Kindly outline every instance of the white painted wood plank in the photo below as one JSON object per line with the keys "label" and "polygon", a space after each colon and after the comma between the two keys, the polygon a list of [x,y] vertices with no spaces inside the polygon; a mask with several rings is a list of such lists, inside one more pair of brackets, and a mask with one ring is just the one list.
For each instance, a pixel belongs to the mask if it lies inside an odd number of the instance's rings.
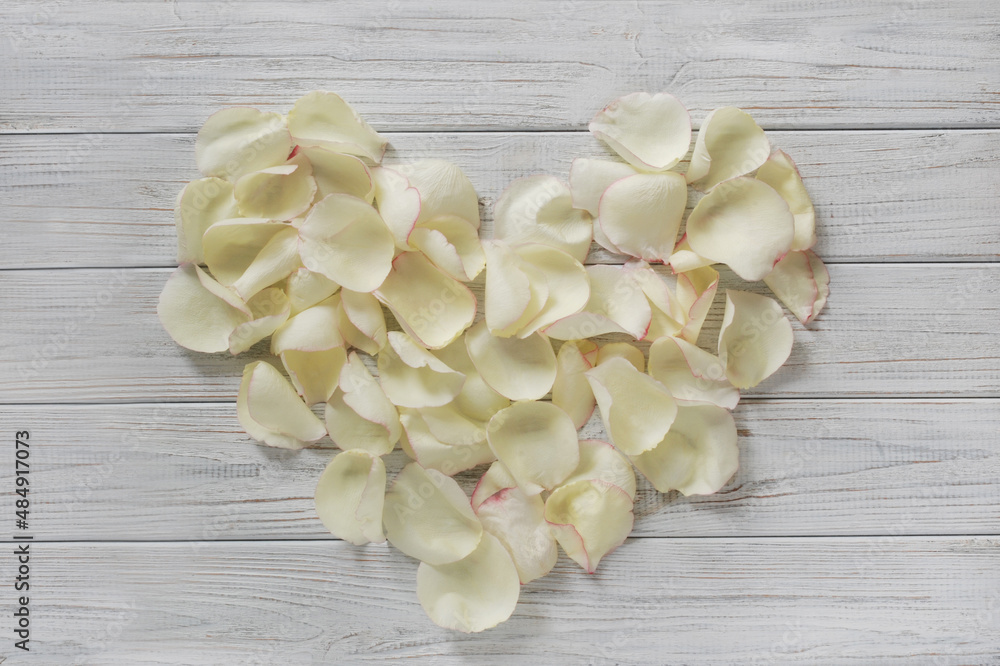
{"label": "white painted wood plank", "polygon": [[[1000,397],[1000,326],[1000,264],[844,264],[831,266],[832,294],[826,310],[808,330],[795,322],[795,346],[787,365],[748,395],[792,397],[905,396]],[[158,295],[169,273],[167,269],[71,269],[0,271],[0,308],[9,324],[0,331],[0,403],[140,401],[233,401],[244,364],[266,352],[266,342],[238,357],[194,353],[177,346],[161,328],[155,312]],[[707,346],[715,343],[725,300],[720,293],[708,318],[702,339]],[[762,283],[749,285],[729,274],[721,287],[766,291]]]}
{"label": "white painted wood plank", "polygon": [[694,3],[523,0],[488,4],[449,0],[427,3],[307,2],[96,1],[85,3],[5,1],[1,53],[7,70],[0,82],[0,96],[5,102],[0,128],[9,131],[123,131],[194,130],[220,105],[249,105],[284,111],[303,92],[323,87],[342,93],[381,129],[579,129],[610,99],[637,90],[668,90],[679,94],[700,120],[715,106],[736,105],[750,110],[769,128],[836,127],[974,127],[1000,124],[997,90],[1000,68],[997,12],[990,1],[956,0],[946,3],[895,0],[810,2],[723,0]]}
{"label": "white painted wood plank", "polygon": [[[1000,400],[929,401],[925,400],[770,401],[744,401],[735,412],[740,435],[741,463],[736,476],[716,495],[690,498],[657,492],[640,476],[634,535],[648,537],[869,535],[874,536],[1000,534]],[[315,516],[312,497],[317,478],[336,450],[285,451],[257,445],[241,429],[232,404],[185,404],[6,408],[0,424],[4,432],[31,429],[32,532],[37,540],[152,540],[333,539]],[[581,438],[607,438],[597,416],[581,431]],[[409,460],[398,451],[387,458],[390,478]],[[480,476],[482,468],[457,476],[468,493]],[[13,469],[0,469],[0,487],[13,488]],[[3,500],[12,515],[14,495]]]}
{"label": "white painted wood plank", "polygon": [[[777,131],[769,133],[773,145],[789,152],[798,163],[818,210],[819,252],[827,261],[994,261],[1000,253],[1000,131],[857,131],[815,132]],[[0,246],[0,268],[161,266],[174,265],[176,238],[171,207],[182,185],[199,176],[194,166],[193,135],[88,135],[0,135],[0,215],[4,241]],[[599,142],[587,133],[393,133],[387,163],[433,157],[453,160],[466,171],[482,196],[484,220],[483,237],[492,236],[492,203],[513,179],[537,173],[550,173],[566,178],[574,157],[608,155]],[[592,254],[592,263],[617,260],[602,250]]]}
{"label": "white painted wood plank", "polygon": [[[1000,640],[999,540],[982,538],[826,539],[632,539],[603,561],[598,573],[589,576],[564,559],[551,575],[523,586],[519,604],[511,620],[484,634],[464,635],[440,629],[425,619],[414,594],[416,562],[387,547],[354,548],[341,542],[170,544],[33,544],[32,549],[32,653],[11,659],[20,664],[80,663],[110,665],[165,664],[298,664],[391,662],[449,664],[604,664],[673,663],[696,664],[869,664],[873,663],[994,664]],[[0,572],[6,581],[13,577],[13,557],[0,558]],[[11,639],[0,644],[0,656],[12,657]]]}

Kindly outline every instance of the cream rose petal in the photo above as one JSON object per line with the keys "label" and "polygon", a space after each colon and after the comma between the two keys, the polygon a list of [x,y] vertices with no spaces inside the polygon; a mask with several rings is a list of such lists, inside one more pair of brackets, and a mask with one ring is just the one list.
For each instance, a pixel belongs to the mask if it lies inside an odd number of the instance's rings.
{"label": "cream rose petal", "polygon": [[582,312],[565,318],[544,329],[545,334],[553,338],[562,340],[581,339],[614,332],[628,333],[637,339],[645,338],[652,320],[652,311],[645,295],[628,270],[624,266],[604,265],[594,265],[585,267],[590,279],[590,297]]}
{"label": "cream rose petal", "polygon": [[237,410],[240,423],[252,437],[268,445],[282,448],[299,449],[322,438],[326,433],[323,423],[316,417],[278,370],[266,362],[258,361],[249,364],[245,367],[238,397]]}
{"label": "cream rose petal", "polygon": [[554,536],[569,556],[589,573],[594,573],[601,559],[624,542],[631,531],[634,523],[633,502],[626,491],[615,485],[598,480],[581,480],[558,488],[546,499],[544,516],[551,526]]}
{"label": "cream rose petal", "polygon": [[584,266],[571,255],[555,247],[538,243],[528,243],[515,248],[516,253],[530,268],[528,273],[535,281],[544,280],[547,294],[544,304],[517,335],[521,337],[525,337],[545,328],[558,321],[578,313],[585,307],[590,297],[590,277]]}
{"label": "cream rose petal", "polygon": [[427,421],[434,419],[426,415],[427,410],[401,408],[400,417],[404,432],[401,442],[405,451],[423,467],[439,471],[449,476],[485,463],[492,462],[495,458],[486,441],[485,432],[485,423],[481,425],[475,437],[460,443],[450,443],[442,440],[431,428]]}
{"label": "cream rose petal", "polygon": [[508,619],[515,609],[520,589],[518,572],[509,554],[495,537],[485,533],[476,549],[464,559],[454,563],[436,566],[422,561],[417,572],[417,595],[423,608],[432,621],[441,627],[468,633],[480,632],[491,628]]}
{"label": "cream rose petal", "polygon": [[386,468],[381,458],[362,451],[345,451],[336,455],[321,474],[315,492],[316,511],[324,526],[335,536],[356,545],[385,542],[382,527],[382,519],[386,482]]}
{"label": "cream rose petal", "polygon": [[608,187],[600,201],[598,222],[606,237],[620,252],[649,261],[667,261],[673,252],[687,200],[687,189],[683,176],[674,172],[653,174],[638,174],[618,180]]}
{"label": "cream rose petal", "polygon": [[374,188],[374,197],[379,213],[392,234],[397,247],[405,250],[412,249],[409,243],[409,238],[420,216],[422,203],[419,191],[411,185],[407,178],[393,168],[377,167],[371,170]]}
{"label": "cream rose petal", "polygon": [[739,391],[731,385],[726,375],[725,367],[718,357],[680,338],[664,337],[654,342],[649,349],[649,374],[668,388],[672,395],[679,403],[692,402],[708,402],[731,410],[735,408],[739,401]]}
{"label": "cream rose petal", "polygon": [[289,240],[295,236],[295,229],[288,224],[259,218],[235,218],[214,223],[204,234],[202,243],[205,262],[215,278],[222,284],[233,287],[244,298],[248,298],[261,289],[289,275],[299,264],[296,247],[289,248]]}
{"label": "cream rose petal", "polygon": [[347,353],[344,347],[334,347],[328,350],[314,351],[301,351],[290,349],[281,353],[280,358],[294,386],[306,403],[310,405],[327,402],[331,397],[338,386],[340,373],[347,361]]}
{"label": "cream rose petal", "polygon": [[335,152],[323,147],[318,146],[301,149],[301,154],[308,160],[312,167],[312,173],[317,185],[316,199],[320,200],[330,194],[347,194],[372,203],[374,199],[374,186],[370,170],[361,159],[356,156]]}
{"label": "cream rose petal", "polygon": [[660,337],[678,334],[682,329],[687,316],[680,302],[671,291],[669,285],[643,260],[631,260],[625,266],[626,272],[642,291],[648,301],[651,312],[651,321],[643,339],[654,340]]}
{"label": "cream rose petal", "polygon": [[409,237],[410,244],[416,249],[421,251],[440,269],[455,279],[461,281],[472,281],[485,267],[486,259],[476,228],[465,219],[454,216],[441,216],[414,228]]}
{"label": "cream rose petal", "polygon": [[689,149],[691,138],[691,123],[689,113],[679,100],[666,93],[651,94],[640,92],[621,97],[597,113],[589,125],[590,132],[609,146],[634,167],[646,171],[663,171],[677,164]]}
{"label": "cream rose petal", "polygon": [[596,405],[594,395],[584,374],[596,364],[598,346],[590,340],[572,340],[562,343],[557,356],[557,374],[552,389],[552,402],[568,414],[577,429],[583,427],[590,418]]}
{"label": "cream rose petal", "polygon": [[247,306],[251,312],[251,320],[238,326],[230,335],[230,352],[235,355],[247,350],[258,342],[269,336],[288,319],[290,312],[290,305],[287,297],[280,288],[268,288],[259,292],[247,301]]}
{"label": "cream rose petal", "polygon": [[815,210],[794,161],[784,151],[776,150],[758,170],[756,178],[772,187],[785,199],[794,217],[794,237],[791,250],[807,250],[816,244],[815,219]]}
{"label": "cream rose petal", "polygon": [[770,272],[778,260],[790,249],[794,234],[794,220],[787,204],[780,194],[763,182],[748,177],[740,177],[721,183],[700,200],[687,220],[687,237],[692,250],[703,257],[726,264],[740,277],[748,281],[759,281]]}
{"label": "cream rose petal", "polygon": [[675,274],[690,271],[704,267],[711,266],[714,262],[699,255],[692,250],[685,233],[676,245],[673,253],[669,258],[668,262]]}
{"label": "cream rose petal", "polygon": [[317,185],[312,173],[312,168],[308,160],[303,156],[296,156],[283,165],[272,167],[244,175],[235,183],[234,194],[239,210],[244,217],[257,217],[285,221],[293,219],[306,212],[314,201],[317,191]]}
{"label": "cream rose petal", "polygon": [[625,342],[613,342],[601,346],[598,352],[596,360],[596,366],[615,358],[622,358],[626,360],[636,368],[640,372],[645,372],[645,359],[642,351],[633,345]]}
{"label": "cream rose petal", "polygon": [[271,354],[279,355],[288,350],[307,352],[322,351],[344,346],[344,340],[337,327],[337,312],[340,301],[340,294],[335,294],[330,297],[290,318],[274,332],[271,342]]}
{"label": "cream rose petal", "polygon": [[548,574],[554,566],[558,558],[558,547],[550,526],[544,519],[544,502],[539,495],[530,496],[515,487],[501,490],[487,499],[478,506],[476,512],[486,531],[498,539],[511,556],[519,575],[520,582],[524,584]]}
{"label": "cream rose petal", "polygon": [[235,182],[242,175],[284,163],[292,151],[293,145],[283,117],[276,113],[264,113],[252,108],[238,107],[222,110],[210,116],[198,133],[195,144],[195,157],[199,169],[205,176],[215,176]]}
{"label": "cream rose petal", "polygon": [[498,337],[509,337],[522,331],[527,325],[543,308],[548,297],[548,285],[537,270],[532,269],[505,241],[489,240],[482,244],[486,260],[485,301],[485,320],[490,331]]}
{"label": "cream rose petal", "polygon": [[239,213],[233,193],[233,183],[214,177],[191,181],[179,193],[175,210],[175,221],[178,238],[178,247],[177,258],[180,263],[188,262],[203,263],[202,238],[206,230],[213,224],[222,220],[238,217]]}
{"label": "cream rose petal", "polygon": [[404,330],[428,349],[438,349],[447,345],[454,340],[472,324],[476,311],[476,298],[467,287],[438,269],[420,252],[405,252],[393,259],[391,271],[379,289],[374,292],[375,297],[390,309]]}
{"label": "cream rose petal", "polygon": [[469,356],[464,335],[441,349],[432,352],[450,367],[465,375],[465,380],[459,395],[455,397],[454,406],[470,419],[482,422],[486,422],[498,411],[510,405],[510,400],[492,389],[482,378]]}
{"label": "cream rose petal", "polygon": [[630,361],[623,358],[611,358],[585,374],[595,395],[605,428],[613,444],[626,455],[636,455],[654,447],[668,431],[677,411],[676,403],[670,393],[661,383],[637,370]]}
{"label": "cream rose petal", "polygon": [[561,485],[569,485],[577,481],[586,480],[596,480],[616,486],[625,491],[631,499],[635,499],[637,489],[635,476],[630,460],[609,443],[598,440],[580,440],[580,461],[576,469],[565,479]]}
{"label": "cream rose petal", "polygon": [[351,353],[341,371],[339,385],[327,404],[325,414],[327,428],[334,443],[343,450],[361,449],[376,455],[384,455],[392,451],[402,432],[397,409],[386,396],[380,385],[365,367],[356,353]]}
{"label": "cream rose petal", "polygon": [[494,415],[487,429],[487,438],[491,449],[515,479],[519,488],[528,495],[536,495],[545,490],[551,490],[560,484],[578,465],[580,458],[576,429],[568,415],[559,408],[549,402],[528,401],[516,403]]}
{"label": "cream rose petal", "polygon": [[515,180],[501,195],[494,208],[494,237],[512,244],[541,243],[560,249],[581,262],[585,260],[591,244],[593,223],[589,213],[573,207],[572,196],[568,185],[554,176],[538,175]]}
{"label": "cream rose petal", "polygon": [[388,333],[388,344],[378,356],[379,380],[387,396],[397,407],[417,408],[442,406],[448,404],[458,395],[464,382],[465,376],[451,368],[404,333],[393,331]]}
{"label": "cream rose petal", "polygon": [[235,293],[216,282],[196,265],[189,263],[180,266],[168,279],[159,297],[157,312],[164,329],[177,344],[194,351],[210,353],[228,350],[230,346],[230,336],[237,327],[249,321],[252,316],[248,307]]}
{"label": "cream rose petal", "polygon": [[654,449],[632,458],[633,463],[659,492],[668,492],[676,489],[686,496],[716,493],[735,473],[738,467],[737,430],[731,413],[724,408],[714,405],[692,405],[679,407],[677,417],[669,433]]}
{"label": "cream rose petal", "polygon": [[357,156],[375,164],[380,163],[388,142],[368,125],[347,102],[334,93],[323,91],[314,91],[298,99],[288,115],[288,128],[296,144],[303,147],[321,146],[333,151]]}
{"label": "cream rose petal", "polygon": [[483,532],[480,522],[472,510],[469,499],[453,479],[438,471],[424,468],[416,463],[410,463],[400,471],[385,497],[383,520],[389,542],[405,554],[435,566],[457,562],[472,553],[480,543]]}
{"label": "cream rose petal", "polygon": [[596,218],[599,213],[599,206],[601,198],[610,185],[621,179],[637,174],[637,170],[628,164],[613,161],[590,158],[575,158],[572,163],[569,178],[569,184],[572,195],[572,201],[575,208],[585,210]]}
{"label": "cream rose petal", "polygon": [[341,334],[347,343],[371,355],[375,355],[383,349],[387,343],[387,326],[381,304],[372,294],[344,289],[341,293],[341,300],[337,318],[338,324]]}
{"label": "cream rose petal", "polygon": [[504,489],[517,487],[517,482],[503,463],[498,460],[493,462],[477,483],[471,497],[471,505],[474,511],[478,510],[482,502]]}
{"label": "cream rose petal", "polygon": [[787,360],[792,348],[793,334],[791,325],[777,302],[768,297],[747,292],[727,290],[725,311],[718,342],[720,361],[726,366],[726,374],[733,385],[741,389],[755,386],[775,372]]}
{"label": "cream rose petal", "polygon": [[686,315],[686,321],[682,329],[677,336],[693,344],[697,344],[701,329],[714,301],[717,292],[720,274],[710,265],[678,274],[676,281],[676,290],[677,300]]}
{"label": "cream rose petal", "polygon": [[408,164],[398,165],[394,167],[420,194],[420,208],[417,223],[421,225],[440,217],[456,217],[466,220],[478,231],[480,224],[478,196],[471,182],[458,166],[448,161],[440,159],[426,159]]}
{"label": "cream rose petal", "polygon": [[825,266],[816,254],[810,250],[789,252],[777,263],[771,273],[765,277],[764,281],[775,295],[784,303],[801,322],[807,324],[813,321],[825,304],[829,291],[829,274]]}
{"label": "cream rose petal", "polygon": [[723,181],[750,173],[765,163],[770,153],[770,145],[763,131],[748,113],[734,107],[723,107],[712,111],[704,120],[699,131],[686,178],[687,182],[700,190],[707,191]]}
{"label": "cream rose petal", "polygon": [[285,284],[285,291],[290,301],[292,314],[296,314],[328,298],[339,290],[340,286],[319,273],[313,272],[303,267],[297,269],[289,275]]}
{"label": "cream rose petal", "polygon": [[348,289],[361,292],[371,292],[381,285],[390,271],[395,250],[392,235],[377,212],[364,200],[344,194],[332,194],[315,204],[299,228],[299,251],[305,267],[320,274]]}
{"label": "cream rose petal", "polygon": [[548,339],[537,333],[525,338],[501,338],[491,335],[483,320],[467,331],[466,338],[468,353],[479,374],[492,389],[511,400],[537,400],[546,395],[553,386],[557,369],[556,356]]}

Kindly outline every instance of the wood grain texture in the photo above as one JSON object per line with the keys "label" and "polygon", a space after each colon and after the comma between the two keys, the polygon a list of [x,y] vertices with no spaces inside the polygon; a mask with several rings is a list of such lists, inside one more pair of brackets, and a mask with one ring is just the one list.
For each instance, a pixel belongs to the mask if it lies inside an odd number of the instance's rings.
{"label": "wood grain texture", "polygon": [[[30,655],[19,655],[15,663],[49,664],[69,662],[106,665],[170,664],[296,664],[394,662],[448,664],[608,664],[681,663],[686,664],[861,663],[994,664],[1000,631],[999,540],[986,538],[741,540],[713,539],[632,539],[608,557],[595,575],[585,575],[575,564],[562,559],[552,575],[523,586],[519,605],[511,620],[484,634],[463,635],[437,628],[424,617],[414,594],[416,563],[390,548],[372,546],[361,549],[340,542],[171,544],[37,544],[33,546],[34,641]],[[13,576],[9,557],[0,564],[5,580]]]}
{"label": "wood grain texture", "polygon": [[[820,319],[807,330],[795,322],[795,346],[788,362],[778,373],[746,395],[792,397],[905,396],[1000,397],[1000,326],[1000,264],[852,264],[830,266],[832,295]],[[267,353],[266,341],[242,356],[198,354],[176,346],[159,324],[155,305],[169,271],[165,269],[14,270],[0,273],[0,308],[15,325],[0,330],[0,403],[234,400],[244,364]],[[748,284],[729,274],[725,278],[702,333],[703,345],[714,346],[722,316],[725,287],[767,292],[762,283]]]}
{"label": "wood grain texture", "polygon": [[[1000,400],[914,401],[841,400],[785,401],[744,401],[735,412],[740,435],[741,465],[737,475],[716,495],[687,498],[657,492],[640,476],[634,536],[650,537],[870,535],[874,536],[1000,534]],[[39,407],[28,405],[0,423],[7,430],[31,427],[34,539],[47,541],[333,539],[315,515],[312,498],[317,478],[336,451],[322,448],[290,451],[256,445],[239,426],[233,404],[203,404]],[[580,432],[583,438],[607,439],[598,415]],[[387,459],[390,479],[408,460],[399,450]],[[468,493],[483,472],[482,468],[457,476]],[[0,472],[0,487],[13,487],[12,468]],[[14,495],[3,501],[12,515]]]}
{"label": "wood grain texture", "polygon": [[[819,253],[827,262],[888,261],[995,261],[1000,255],[1000,232],[993,223],[1000,215],[1000,131],[853,131],[819,132],[770,131],[771,144],[790,153],[799,165],[818,211]],[[0,197],[9,202],[0,211],[5,243],[0,244],[0,268],[167,266],[175,264],[176,236],[171,208],[178,190],[199,175],[194,167],[194,135],[87,135],[0,135]],[[589,133],[400,133],[388,135],[392,145],[387,164],[432,157],[452,160],[463,168],[482,195],[483,237],[492,237],[492,204],[507,185],[515,179],[541,172],[567,177],[572,159],[582,156],[611,156]],[[591,263],[622,260],[599,249],[591,255]]]}
{"label": "wood grain texture", "polygon": [[554,2],[531,0],[489,5],[448,0],[433,3],[287,2],[98,1],[81,4],[11,0],[4,3],[2,54],[8,70],[0,85],[5,108],[0,127],[7,131],[150,131],[195,129],[220,105],[248,105],[284,111],[303,92],[323,88],[343,93],[376,126],[385,129],[582,129],[595,111],[616,97],[638,90],[666,90],[680,94],[698,121],[714,106],[736,105],[749,110],[768,128],[837,127],[964,127],[1000,124],[996,85],[1000,71],[997,13],[989,2],[958,0],[950,2],[839,0],[819,3],[731,0],[695,3],[640,0],[634,3],[581,0]]}

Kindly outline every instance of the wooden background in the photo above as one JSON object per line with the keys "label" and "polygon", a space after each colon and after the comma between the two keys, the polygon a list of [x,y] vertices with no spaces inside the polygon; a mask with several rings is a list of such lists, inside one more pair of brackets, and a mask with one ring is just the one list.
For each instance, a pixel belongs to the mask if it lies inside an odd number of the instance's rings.
{"label": "wooden background", "polygon": [[[0,662],[49,664],[293,664],[395,661],[439,663],[847,663],[997,664],[1000,656],[1000,6],[989,0],[887,0],[655,2],[544,1],[312,2],[4,0],[0,13],[0,432],[7,443],[17,429],[32,431],[32,652],[13,649],[14,557],[0,555]],[[776,146],[795,157],[818,208],[819,253],[830,265],[833,292],[827,309],[809,331],[796,324],[793,359],[738,407],[742,467],[719,494],[690,500],[641,485],[634,536],[589,577],[563,557],[553,575],[525,586],[512,620],[483,635],[444,632],[426,620],[413,592],[416,563],[385,546],[356,548],[330,538],[312,512],[312,488],[331,451],[286,452],[254,445],[236,423],[234,399],[244,358],[191,354],[173,344],[156,322],[155,301],[174,261],[173,200],[184,183],[194,178],[193,135],[210,112],[233,104],[285,111],[299,95],[319,87],[339,92],[392,141],[389,162],[440,155],[467,169],[487,211],[509,180],[536,172],[566,175],[573,157],[606,153],[584,130],[592,113],[617,96],[638,90],[671,91],[690,107],[696,123],[714,106],[737,105],[753,113]],[[13,534],[13,441],[1,446],[2,538]],[[713,340],[722,316],[717,303],[704,339]]]}

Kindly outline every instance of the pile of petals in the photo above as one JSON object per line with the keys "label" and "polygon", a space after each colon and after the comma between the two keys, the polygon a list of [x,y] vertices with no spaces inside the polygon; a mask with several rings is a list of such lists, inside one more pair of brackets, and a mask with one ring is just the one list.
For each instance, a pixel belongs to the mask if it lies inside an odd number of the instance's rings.
{"label": "pile of petals", "polygon": [[[380,167],[387,143],[338,95],[315,91],[298,100],[287,115],[234,107],[212,115],[196,137],[196,161],[204,177],[185,186],[175,207],[180,265],[163,288],[157,312],[175,342],[194,351],[240,353],[268,338],[273,359],[246,364],[237,400],[238,419],[253,439],[275,447],[335,446],[339,450],[319,478],[315,496],[317,514],[333,535],[357,545],[387,541],[418,561],[416,592],[423,609],[438,625],[469,633],[491,628],[512,615],[522,585],[550,572],[561,550],[589,573],[626,538],[633,526],[637,468],[656,490],[691,495],[716,493],[734,474],[738,464],[737,433],[732,414],[740,394],[773,374],[789,358],[793,329],[777,301],[755,292],[728,290],[715,354],[699,346],[700,333],[719,286],[718,263],[748,282],[762,280],[803,324],[815,320],[829,293],[828,272],[815,253],[814,210],[795,165],[743,110],[717,108],[702,121],[685,174],[676,169],[692,147],[688,111],[671,95],[636,93],[617,100],[595,116],[589,130],[622,159],[575,159],[567,182],[546,174],[516,180],[495,203],[493,238],[481,241],[478,197],[470,180],[453,164],[439,159]],[[398,446],[411,460],[389,482],[384,458]],[[578,438],[596,408],[608,441]],[[481,476],[470,498],[453,476],[475,467]],[[621,263],[586,265],[594,241]],[[486,293],[482,318],[469,282]],[[702,194],[687,216],[690,186]]]}

